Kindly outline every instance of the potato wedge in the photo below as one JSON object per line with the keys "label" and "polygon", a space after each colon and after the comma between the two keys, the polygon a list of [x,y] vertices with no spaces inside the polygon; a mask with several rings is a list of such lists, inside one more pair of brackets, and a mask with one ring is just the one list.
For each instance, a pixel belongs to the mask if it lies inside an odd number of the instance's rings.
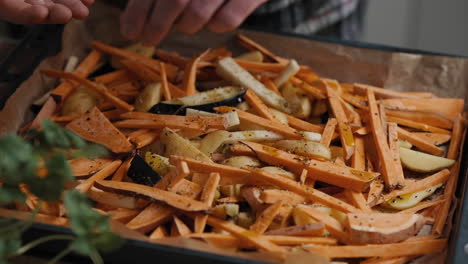
{"label": "potato wedge", "polygon": [[417,151],[400,147],[400,158],[403,166],[408,169],[418,172],[434,172],[452,166],[456,161],[440,157]]}
{"label": "potato wedge", "polygon": [[223,164],[226,165],[238,168],[241,168],[246,166],[251,167],[259,167],[261,166],[261,162],[257,159],[253,157],[245,156],[234,156],[223,161]]}
{"label": "potato wedge", "polygon": [[263,62],[264,58],[263,54],[261,52],[257,51],[252,51],[250,52],[244,53],[235,58],[237,59],[247,61],[258,62]]}
{"label": "potato wedge", "polygon": [[[154,54],[156,48],[153,46],[146,46],[141,43],[136,43],[125,47],[125,50],[137,53],[149,58],[151,58]],[[123,68],[123,66],[120,62],[120,58],[113,56],[111,59],[111,66],[117,69]]]}
{"label": "potato wedge", "polygon": [[62,109],[62,116],[77,116],[85,113],[90,110],[94,107],[98,105],[100,100],[99,95],[95,93],[84,87],[80,87],[71,93],[66,99],[63,104]]}
{"label": "potato wedge", "polygon": [[279,167],[269,166],[265,166],[267,167],[262,167],[260,170],[271,173],[286,177],[291,179],[296,180],[296,175],[293,173],[283,169]]}
{"label": "potato wedge", "polygon": [[312,112],[312,107],[310,99],[305,95],[303,94],[301,89],[293,86],[289,81],[282,86],[281,92],[283,96],[288,102],[291,107],[292,111],[292,115],[298,118],[304,119],[310,116]]}
{"label": "potato wedge", "polygon": [[135,111],[142,112],[146,112],[152,108],[152,107],[160,102],[162,97],[162,86],[160,82],[156,83],[154,83],[148,84],[138,96],[135,101]]}
{"label": "potato wedge", "polygon": [[398,210],[402,210],[410,208],[416,206],[419,202],[432,195],[438,188],[442,186],[442,184],[440,184],[422,191],[408,194],[399,196],[396,198],[388,201],[383,204],[381,204],[385,207],[394,209]]}
{"label": "potato wedge", "polygon": [[331,160],[331,153],[330,149],[321,144],[317,142],[312,141],[294,140],[280,140],[274,144],[274,147],[288,151],[298,155],[306,156],[314,159],[325,160]]}
{"label": "potato wedge", "polygon": [[408,141],[404,140],[399,140],[399,146],[403,148],[410,149],[414,146]]}
{"label": "potato wedge", "polygon": [[160,136],[160,141],[161,147],[163,151],[163,156],[168,157],[172,155],[188,157],[201,161],[211,162],[211,159],[206,155],[191,144],[190,141],[180,136],[172,130],[168,128],[164,128]]}

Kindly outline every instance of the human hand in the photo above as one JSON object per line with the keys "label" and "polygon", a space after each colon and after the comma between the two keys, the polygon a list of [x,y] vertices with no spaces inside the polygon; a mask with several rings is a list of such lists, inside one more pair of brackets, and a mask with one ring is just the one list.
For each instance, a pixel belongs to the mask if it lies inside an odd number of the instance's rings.
{"label": "human hand", "polygon": [[129,0],[126,8],[121,18],[121,32],[126,38],[134,40],[141,39],[146,45],[157,45],[168,33],[175,24],[178,30],[184,33],[191,34],[198,32],[205,26],[211,31],[220,33],[229,31],[238,27],[253,11],[268,0],[161,0]]}
{"label": "human hand", "polygon": [[95,0],[25,0],[27,1],[19,0],[0,0],[0,18],[15,24],[63,24],[69,22],[72,18],[81,19],[87,17],[89,13],[88,6],[92,5]]}

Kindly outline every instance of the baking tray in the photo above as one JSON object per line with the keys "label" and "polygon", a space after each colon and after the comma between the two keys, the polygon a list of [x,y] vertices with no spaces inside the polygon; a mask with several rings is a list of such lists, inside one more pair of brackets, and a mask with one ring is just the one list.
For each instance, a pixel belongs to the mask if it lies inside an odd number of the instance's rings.
{"label": "baking tray", "polygon": [[[61,38],[64,26],[56,25],[40,25],[32,28],[16,48],[2,61],[0,60],[0,111],[2,110],[6,102],[20,84],[25,81],[44,58],[57,54],[61,49]],[[185,263],[189,262],[193,264],[216,263],[240,263],[259,264],[264,262],[232,257],[166,245],[150,243],[128,239],[121,249],[112,253],[103,255],[106,263],[127,263],[137,260],[141,263],[148,263],[156,261],[164,263]],[[468,258],[468,254],[464,249],[468,242],[468,194],[466,196],[468,172],[468,141],[467,137],[462,156],[461,170],[456,194],[459,203],[453,218],[453,226],[450,236],[447,263],[458,264],[465,264]],[[280,33],[283,35],[362,48],[393,52],[397,52],[426,55],[466,58],[466,57],[448,54],[430,52],[421,50],[400,48],[391,46],[351,41],[344,41],[314,36],[307,36],[285,33]],[[43,236],[60,233],[65,234],[72,232],[66,228],[36,223],[22,236],[25,242],[31,241]],[[35,256],[49,258],[64,248],[63,242],[51,242],[33,249],[30,254]],[[68,256],[63,260],[75,263],[89,263],[88,259],[72,254]]]}

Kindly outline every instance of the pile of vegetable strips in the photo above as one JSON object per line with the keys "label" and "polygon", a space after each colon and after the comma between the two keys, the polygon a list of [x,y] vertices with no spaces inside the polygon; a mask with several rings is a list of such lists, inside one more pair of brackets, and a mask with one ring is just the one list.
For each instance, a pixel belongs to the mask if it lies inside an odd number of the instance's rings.
{"label": "pile of vegetable strips", "polygon": [[[156,242],[161,238],[180,236],[200,240],[217,247],[242,251],[254,249],[265,252],[309,252],[336,260],[356,259],[366,263],[405,263],[424,255],[445,252],[448,238],[446,224],[450,221],[450,211],[460,169],[461,149],[465,132],[464,103],[463,99],[441,98],[426,92],[397,92],[359,83],[344,83],[319,76],[307,66],[300,65],[293,59],[279,57],[244,35],[238,35],[236,41],[248,51],[236,57],[225,46],[209,49],[193,58],[185,57],[177,53],[143,46],[138,44],[125,48],[118,48],[98,42],[91,43],[93,50],[77,67],[69,66],[66,71],[42,70],[44,76],[63,79],[61,84],[53,90],[36,119],[22,130],[37,128],[42,119],[49,118],[89,141],[103,145],[114,153],[110,157],[95,159],[80,158],[69,161],[76,181],[73,188],[87,194],[95,203],[95,208]],[[42,210],[51,224],[58,215]]]}

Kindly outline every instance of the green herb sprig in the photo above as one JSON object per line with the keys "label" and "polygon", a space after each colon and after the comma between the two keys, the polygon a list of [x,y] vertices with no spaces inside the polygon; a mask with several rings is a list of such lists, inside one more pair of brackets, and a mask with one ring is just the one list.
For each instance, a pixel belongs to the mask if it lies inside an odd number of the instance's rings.
{"label": "green herb sprig", "polygon": [[87,197],[75,190],[65,191],[65,182],[74,180],[67,159],[84,156],[93,158],[107,155],[107,150],[99,145],[88,143],[74,133],[50,121],[46,120],[42,124],[42,130],[31,130],[27,132],[24,138],[11,134],[0,137],[0,207],[7,206],[15,202],[25,202],[26,196],[19,187],[23,184],[27,186],[29,191],[41,201],[48,201],[57,202],[63,199],[72,230],[75,235],[53,235],[41,238],[26,245],[22,245],[21,236],[32,224],[34,218],[40,209],[40,203],[27,219],[21,221],[4,218],[0,218],[0,264],[7,263],[12,257],[20,255],[41,244],[54,240],[65,240],[70,241],[69,246],[52,259],[49,263],[56,263],[71,251],[84,255],[89,256],[94,263],[103,263],[98,251],[106,252],[118,248],[123,240],[112,232],[109,223],[109,217],[101,214],[93,209],[91,203]]}

